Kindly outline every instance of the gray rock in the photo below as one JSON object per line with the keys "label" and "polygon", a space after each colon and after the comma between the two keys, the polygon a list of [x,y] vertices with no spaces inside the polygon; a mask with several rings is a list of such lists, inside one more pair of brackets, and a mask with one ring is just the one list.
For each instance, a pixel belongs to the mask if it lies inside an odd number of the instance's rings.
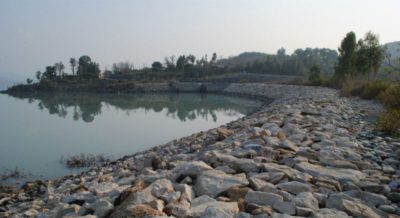
{"label": "gray rock", "polygon": [[204,171],[214,169],[202,161],[191,161],[189,162],[185,162],[179,165],[173,169],[173,173],[177,176],[174,177],[177,178],[181,176],[196,176],[202,172]]}
{"label": "gray rock", "polygon": [[276,186],[271,183],[264,181],[264,180],[253,177],[251,177],[249,178],[250,186],[255,190],[261,190],[263,187],[267,187],[271,189],[275,189],[276,191]]}
{"label": "gray rock", "polygon": [[167,179],[159,179],[154,182],[150,185],[141,191],[134,194],[134,201],[132,201],[136,204],[143,204],[156,200],[156,197],[165,197],[174,190],[171,181]]}
{"label": "gray rock", "polygon": [[365,177],[365,176],[361,171],[349,169],[343,169],[324,167],[304,162],[301,163],[297,164],[296,164],[295,168],[303,172],[305,172],[315,177],[327,177],[335,179],[341,181],[349,181],[358,182],[360,179]]}
{"label": "gray rock", "polygon": [[300,149],[294,144],[294,143],[289,140],[286,140],[282,141],[279,145],[280,148],[286,149],[296,152]]}
{"label": "gray rock", "polygon": [[231,155],[223,154],[222,154],[215,152],[214,154],[218,160],[224,163],[225,164],[238,172],[258,172],[259,170],[259,164],[255,162],[251,159],[241,158],[237,158]]}
{"label": "gray rock", "polygon": [[243,212],[238,213],[235,217],[236,218],[253,218],[253,216],[251,214]]}
{"label": "gray rock", "polygon": [[368,218],[378,218],[382,216],[382,214],[381,214],[373,208],[367,205],[367,204],[360,200],[349,196],[343,193],[336,193],[338,194],[333,194],[329,196],[326,202],[326,207],[328,208],[332,208],[344,211],[348,214],[354,217],[359,218],[365,217]]}
{"label": "gray rock", "polygon": [[274,202],[273,207],[278,212],[290,215],[295,215],[296,213],[296,205],[294,203],[290,202],[279,202],[279,201],[275,203]]}
{"label": "gray rock", "polygon": [[[273,163],[266,163],[262,165],[262,169],[268,172],[277,172],[282,173],[286,176],[290,178],[289,179],[297,181],[302,181],[306,182],[310,180],[311,178],[311,176],[307,173],[301,172],[297,170],[287,166]],[[268,181],[271,183],[276,184],[272,181]]]}
{"label": "gray rock", "polygon": [[249,184],[245,174],[228,175],[221,171],[214,170],[210,170],[201,173],[198,177],[195,184],[194,189],[197,196],[208,195],[212,197],[216,197],[219,194],[227,190],[232,187],[245,185]]}
{"label": "gray rock", "polygon": [[109,193],[118,188],[118,185],[116,183],[108,182],[102,182],[104,183],[99,183],[93,187],[94,191],[97,195],[103,195]]}
{"label": "gray rock", "polygon": [[[262,180],[267,181],[270,183],[275,184],[282,180],[284,178],[285,174],[286,173],[280,172],[264,172],[262,173],[254,174],[250,177],[253,178]],[[270,168],[270,169],[274,170],[271,168]]]}
{"label": "gray rock", "polygon": [[277,187],[283,190],[293,194],[297,194],[303,192],[311,192],[312,190],[311,186],[309,184],[305,183],[303,183],[295,181],[290,181],[292,182],[287,182],[278,184]]}
{"label": "gray rock", "polygon": [[351,218],[351,216],[347,215],[345,212],[336,210],[337,209],[324,208],[314,212],[311,217],[312,218]]}
{"label": "gray rock", "polygon": [[94,215],[95,215],[100,218],[102,217],[106,217],[114,208],[113,204],[107,200],[103,198],[104,199],[99,199],[90,206],[94,211]]}
{"label": "gray rock", "polygon": [[392,192],[388,194],[388,198],[393,202],[398,203],[400,202],[400,193],[394,192]]}
{"label": "gray rock", "polygon": [[283,197],[277,194],[270,193],[258,191],[250,191],[246,194],[245,198],[245,202],[249,204],[267,205],[272,206],[277,202],[283,202]]}
{"label": "gray rock", "polygon": [[309,208],[313,210],[318,210],[319,208],[319,203],[317,199],[315,198],[311,192],[303,192],[296,195],[296,196],[293,200],[293,201],[296,205],[297,206],[302,207]]}
{"label": "gray rock", "polygon": [[233,215],[228,213],[222,209],[215,206],[208,206],[205,211],[201,214],[200,218],[231,218],[232,216]]}
{"label": "gray rock", "polygon": [[387,213],[391,213],[392,214],[396,213],[396,208],[392,207],[394,206],[388,205],[381,205],[377,208]]}
{"label": "gray rock", "polygon": [[311,215],[311,214],[315,211],[309,208],[301,207],[297,207],[296,205],[296,213],[298,216],[307,217]]}
{"label": "gray rock", "polygon": [[[187,211],[186,215],[192,217],[200,217],[205,212],[208,207],[213,207],[217,208],[227,214],[231,217],[235,215],[239,212],[238,203],[236,202],[223,202],[217,201],[214,199],[207,196],[200,196],[192,201],[192,203],[191,208]],[[215,212],[214,210],[210,209],[211,211],[209,212]]]}
{"label": "gray rock", "polygon": [[185,198],[188,202],[191,202],[195,196],[194,190],[193,190],[192,186],[190,186],[186,184],[179,184],[175,186],[175,188],[176,190],[181,192],[181,197]]}
{"label": "gray rock", "polygon": [[387,204],[388,202],[387,198],[383,195],[362,191],[353,190],[351,191],[343,192],[349,196],[360,199],[375,206],[384,205],[382,204]]}

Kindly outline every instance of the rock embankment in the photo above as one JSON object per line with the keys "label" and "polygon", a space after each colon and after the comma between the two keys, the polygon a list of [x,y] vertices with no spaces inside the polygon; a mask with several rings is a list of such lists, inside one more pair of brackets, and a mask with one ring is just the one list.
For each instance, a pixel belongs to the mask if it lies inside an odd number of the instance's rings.
{"label": "rock embankment", "polygon": [[370,129],[369,116],[379,110],[379,105],[372,102],[340,98],[334,90],[324,88],[257,84],[232,84],[225,89],[224,93],[252,95],[275,100],[255,113],[215,129],[199,133],[152,148],[148,151],[125,157],[108,165],[94,168],[77,176],[69,176],[53,181],[27,183],[18,193],[0,196],[0,216],[23,217],[217,217],[235,217],[239,218],[268,217],[398,217],[400,197],[399,163],[400,140],[381,136]]}

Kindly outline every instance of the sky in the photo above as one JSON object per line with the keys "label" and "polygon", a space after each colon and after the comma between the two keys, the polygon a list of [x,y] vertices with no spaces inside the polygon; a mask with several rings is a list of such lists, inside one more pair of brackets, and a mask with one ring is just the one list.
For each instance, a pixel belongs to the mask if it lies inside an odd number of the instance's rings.
{"label": "sky", "polygon": [[113,62],[128,61],[137,67],[150,66],[153,61],[162,61],[167,56],[192,53],[198,57],[215,52],[220,56],[227,57],[246,51],[255,51],[274,53],[283,46],[290,53],[297,48],[314,47],[323,47],[336,49],[347,32],[353,31],[360,37],[370,30],[378,34],[382,43],[400,41],[400,27],[398,29],[400,0],[234,0],[51,0],[0,0],[0,77],[32,77],[37,70],[43,70],[48,65],[61,61],[67,66],[66,72],[70,71],[69,64],[69,57],[78,58],[82,55],[88,55],[95,61],[99,63],[102,69],[110,68]]}

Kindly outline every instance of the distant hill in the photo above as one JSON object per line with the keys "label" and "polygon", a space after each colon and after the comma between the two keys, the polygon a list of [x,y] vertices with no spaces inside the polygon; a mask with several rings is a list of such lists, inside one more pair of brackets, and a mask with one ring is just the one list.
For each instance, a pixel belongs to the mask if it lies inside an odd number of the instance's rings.
{"label": "distant hill", "polygon": [[400,58],[400,41],[395,41],[397,42],[386,43],[384,46],[388,47],[387,48],[388,53],[391,54],[391,58],[393,59]]}
{"label": "distant hill", "polygon": [[219,60],[219,64],[226,65],[240,65],[245,64],[249,62],[253,62],[259,60],[265,60],[268,55],[268,54],[260,52],[244,52],[240,54],[236,56],[235,56],[225,59]]}

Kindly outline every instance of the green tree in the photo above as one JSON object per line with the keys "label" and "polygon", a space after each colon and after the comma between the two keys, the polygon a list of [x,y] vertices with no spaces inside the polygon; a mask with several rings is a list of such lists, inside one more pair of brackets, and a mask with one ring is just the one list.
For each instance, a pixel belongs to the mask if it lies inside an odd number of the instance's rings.
{"label": "green tree", "polygon": [[52,80],[56,79],[56,70],[55,66],[47,66],[45,71],[43,73],[41,78],[46,78],[44,79]]}
{"label": "green tree", "polygon": [[34,81],[32,79],[28,78],[26,80],[27,84],[30,84]]}
{"label": "green tree", "polygon": [[384,58],[384,49],[380,46],[379,41],[379,37],[375,34],[371,32],[367,32],[364,39],[359,40],[358,44],[357,57],[357,63],[356,61],[358,71],[363,74],[368,73],[368,81],[372,78],[375,79],[378,71],[381,65]]}
{"label": "green tree", "polygon": [[86,55],[79,57],[78,64],[79,64],[78,67],[77,75],[82,78],[87,79],[98,79],[99,77],[100,71],[99,66],[97,63],[93,62],[92,61],[90,57]]}
{"label": "green tree", "polygon": [[341,45],[338,50],[339,50],[338,64],[337,65],[335,70],[334,79],[338,82],[343,82],[346,78],[348,76],[354,77],[357,72],[355,67],[356,55],[356,46],[357,48],[356,40],[356,36],[354,32],[349,32],[343,40],[342,39]]}
{"label": "green tree", "polygon": [[321,72],[320,69],[317,65],[313,65],[310,70],[309,74],[309,78],[308,78],[310,83],[314,85],[316,85],[320,84],[322,80],[321,79],[321,74],[320,76]]}
{"label": "green tree", "polygon": [[41,79],[42,73],[40,72],[42,71],[37,71],[35,77],[36,75],[36,78],[39,82]]}
{"label": "green tree", "polygon": [[157,61],[156,61],[152,63],[152,70],[153,72],[157,72],[162,71],[162,69],[163,67],[161,62]]}
{"label": "green tree", "polygon": [[187,64],[187,60],[185,55],[180,55],[182,56],[179,56],[176,62],[176,68],[180,71],[184,72],[185,70],[185,65]]}

